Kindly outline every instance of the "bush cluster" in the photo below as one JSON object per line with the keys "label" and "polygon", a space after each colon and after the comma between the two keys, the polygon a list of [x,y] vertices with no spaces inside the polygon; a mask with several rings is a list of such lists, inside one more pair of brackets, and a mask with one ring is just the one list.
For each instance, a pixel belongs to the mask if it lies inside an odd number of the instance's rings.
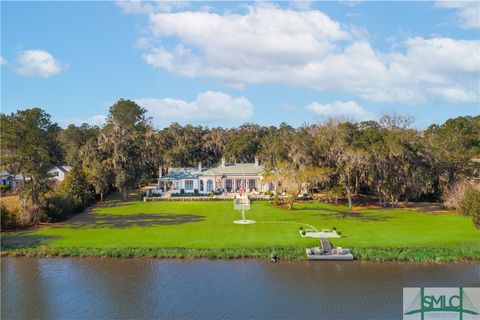
{"label": "bush cluster", "polygon": [[2,195],[8,193],[11,189],[11,187],[7,185],[0,185],[0,195]]}
{"label": "bush cluster", "polygon": [[59,192],[57,193],[53,193],[47,196],[45,200],[44,214],[42,218],[43,221],[51,222],[64,220],[73,214],[81,212],[85,207],[83,203],[79,198],[63,192]]}
{"label": "bush cluster", "polygon": [[179,194],[171,194],[171,197],[199,197],[206,196],[205,194],[195,193],[181,193]]}
{"label": "bush cluster", "polygon": [[2,229],[7,228],[13,228],[17,226],[18,225],[17,218],[17,212],[8,209],[5,205],[1,204],[0,203],[1,223],[1,227]]}
{"label": "bush cluster", "polygon": [[459,205],[459,210],[463,215],[472,217],[473,222],[476,228],[480,230],[480,191],[475,188],[469,187],[465,192],[462,200]]}

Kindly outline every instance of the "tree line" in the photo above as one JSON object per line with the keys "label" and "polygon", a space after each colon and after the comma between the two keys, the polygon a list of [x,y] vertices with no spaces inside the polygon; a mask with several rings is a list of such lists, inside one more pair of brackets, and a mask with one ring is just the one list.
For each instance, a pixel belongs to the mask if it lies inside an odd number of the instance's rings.
{"label": "tree line", "polygon": [[[467,116],[450,119],[440,125],[434,124],[424,130],[414,128],[411,118],[393,114],[381,116],[378,121],[351,122],[330,120],[319,124],[305,125],[295,128],[285,123],[275,126],[263,126],[247,123],[236,128],[206,127],[173,123],[166,128],[155,130],[146,114],[146,110],[132,101],[121,99],[111,106],[105,125],[101,127],[85,124],[78,126],[72,124],[64,129],[58,126],[44,110],[34,108],[1,115],[1,167],[25,177],[25,185],[21,193],[21,206],[19,216],[30,223],[38,222],[46,208],[55,211],[55,206],[73,197],[82,208],[96,197],[102,200],[105,193],[114,188],[120,191],[126,200],[129,193],[148,182],[153,182],[158,175],[159,167],[196,166],[200,162],[205,166],[217,165],[223,156],[230,162],[253,162],[256,156],[265,168],[266,179],[277,180],[279,192],[285,192],[292,207],[297,195],[304,190],[321,192],[327,200],[346,197],[350,208],[360,194],[371,196],[383,206],[418,200],[439,201],[446,192],[461,181],[476,182],[480,174],[480,116]],[[48,172],[53,166],[66,164],[74,167],[58,191],[53,192],[48,182]]]}

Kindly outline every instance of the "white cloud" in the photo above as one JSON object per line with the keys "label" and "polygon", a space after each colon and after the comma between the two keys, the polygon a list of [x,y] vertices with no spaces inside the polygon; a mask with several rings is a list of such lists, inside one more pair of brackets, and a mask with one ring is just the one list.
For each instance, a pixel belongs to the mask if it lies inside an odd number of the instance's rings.
{"label": "white cloud", "polygon": [[312,1],[310,0],[294,0],[289,3],[289,5],[292,9],[303,10],[310,10],[312,5]]}
{"label": "white cloud", "polygon": [[310,104],[305,107],[306,109],[315,113],[316,117],[322,119],[327,119],[331,118],[343,120],[355,120],[360,121],[373,119],[375,117],[370,113],[368,112],[360,106],[354,101],[335,101],[335,102],[324,104],[320,104],[316,102]]}
{"label": "white cloud", "polygon": [[135,45],[136,48],[141,49],[146,49],[151,47],[151,44],[149,39],[145,37],[139,37],[136,42]]}
{"label": "white cloud", "polygon": [[91,117],[87,123],[94,125],[100,126],[104,126],[102,125],[105,124],[106,120],[107,117],[104,115],[96,115],[92,117]]}
{"label": "white cloud", "polygon": [[137,14],[142,13],[149,13],[147,14],[158,12],[170,12],[176,9],[186,8],[190,3],[187,1],[169,1],[163,0],[153,1],[131,0],[122,0],[120,1],[116,1],[116,5],[125,13]]}
{"label": "white cloud", "polygon": [[443,88],[437,88],[431,89],[432,93],[436,96],[440,97],[442,100],[454,103],[463,102],[474,102],[478,100],[478,93],[474,91],[470,90],[465,90],[464,88],[447,87]]}
{"label": "white cloud", "polygon": [[17,58],[18,66],[16,70],[18,74],[28,76],[33,76],[48,77],[60,73],[62,69],[61,63],[52,56],[49,52],[42,50],[25,50],[20,52]]}
{"label": "white cloud", "polygon": [[77,126],[79,126],[85,123],[90,124],[88,125],[93,125],[101,127],[105,124],[107,116],[99,114],[100,115],[95,115],[91,117],[87,118],[71,118],[60,121],[60,122],[63,127],[67,127],[68,125],[73,124]]}
{"label": "white cloud", "polygon": [[471,28],[475,29],[480,27],[480,2],[476,1],[438,1],[435,5],[436,7],[441,8],[453,9],[456,10],[457,19],[459,24],[464,28],[470,29]]}
{"label": "white cloud", "polygon": [[[222,14],[199,11],[183,11],[172,13],[149,13],[151,38],[160,41],[165,37],[177,39],[177,43],[170,48],[165,45],[146,48],[142,58],[153,67],[191,78],[211,78],[219,80],[227,85],[240,88],[248,84],[277,83],[300,87],[312,88],[320,91],[354,95],[365,100],[378,102],[418,104],[430,100],[440,100],[450,102],[478,101],[480,41],[436,37],[429,39],[419,37],[407,39],[389,52],[380,52],[374,48],[362,29],[345,26],[317,10],[300,11],[280,8],[275,5],[261,2],[246,6],[243,14],[226,11]],[[456,95],[460,100],[454,100],[452,94],[446,99],[445,91],[450,88],[464,90],[465,94]]]}
{"label": "white cloud", "polygon": [[161,99],[151,98],[146,98],[134,99],[138,104],[147,109],[149,114],[153,117],[154,123],[159,127],[168,125],[172,122],[187,123],[195,123],[207,125],[216,124],[240,124],[253,116],[254,109],[251,103],[245,97],[232,97],[226,93],[207,91],[199,94],[195,100],[191,102],[178,99],[166,98]]}
{"label": "white cloud", "polygon": [[7,62],[4,58],[0,56],[0,65],[3,65],[7,63]]}

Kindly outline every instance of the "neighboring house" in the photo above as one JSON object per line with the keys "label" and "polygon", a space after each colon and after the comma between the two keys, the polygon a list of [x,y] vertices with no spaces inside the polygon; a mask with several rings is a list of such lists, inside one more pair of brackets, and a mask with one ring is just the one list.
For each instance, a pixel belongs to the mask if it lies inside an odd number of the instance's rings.
{"label": "neighboring house", "polygon": [[69,166],[56,166],[47,173],[51,176],[52,180],[56,180],[56,182],[62,182],[65,178],[66,174],[73,168]]}
{"label": "neighboring house", "polygon": [[0,185],[4,185],[11,186],[12,184],[13,176],[7,171],[4,171],[0,172]]}
{"label": "neighboring house", "polygon": [[209,168],[202,168],[200,162],[198,168],[170,168],[167,174],[159,177],[159,184],[158,188],[164,191],[170,191],[173,193],[180,193],[182,189],[187,193],[193,193],[196,191],[203,194],[208,194],[211,192],[239,192],[243,180],[243,189],[251,191],[264,191],[273,190],[273,184],[263,182],[263,166],[259,165],[257,158],[255,163],[236,163],[234,164],[226,163],[223,157],[222,162],[220,166]]}
{"label": "neighboring house", "polygon": [[11,187],[12,188],[10,189],[15,191],[22,188],[24,184],[24,177],[21,175],[12,175],[7,171],[3,171],[1,172],[0,173],[0,185],[6,185]]}
{"label": "neighboring house", "polygon": [[29,181],[31,179],[27,178],[25,180],[23,175],[13,175],[12,178],[11,184],[12,190],[16,190],[15,191],[20,189],[23,188],[25,181]]}

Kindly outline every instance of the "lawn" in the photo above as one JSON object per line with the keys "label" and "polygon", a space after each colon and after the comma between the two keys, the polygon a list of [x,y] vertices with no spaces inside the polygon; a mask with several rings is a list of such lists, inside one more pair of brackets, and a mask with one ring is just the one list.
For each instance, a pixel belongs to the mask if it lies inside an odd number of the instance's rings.
{"label": "lawn", "polygon": [[247,218],[257,220],[255,225],[238,225],[231,222],[240,218],[240,213],[234,211],[232,202],[147,202],[133,201],[126,203],[115,203],[97,208],[88,213],[81,214],[59,225],[38,230],[6,234],[2,235],[2,248],[6,251],[15,247],[45,245],[50,248],[69,248],[73,247],[92,248],[191,248],[195,249],[246,248],[303,248],[318,244],[318,240],[301,238],[298,231],[300,226],[313,226],[318,229],[336,227],[342,234],[342,238],[332,240],[333,245],[354,248],[428,248],[480,250],[480,232],[475,229],[470,219],[450,213],[444,214],[415,212],[402,209],[372,209],[349,213],[344,206],[337,206],[319,203],[299,203],[290,211],[273,206],[266,202],[257,202],[252,204],[252,210],[247,213]]}

